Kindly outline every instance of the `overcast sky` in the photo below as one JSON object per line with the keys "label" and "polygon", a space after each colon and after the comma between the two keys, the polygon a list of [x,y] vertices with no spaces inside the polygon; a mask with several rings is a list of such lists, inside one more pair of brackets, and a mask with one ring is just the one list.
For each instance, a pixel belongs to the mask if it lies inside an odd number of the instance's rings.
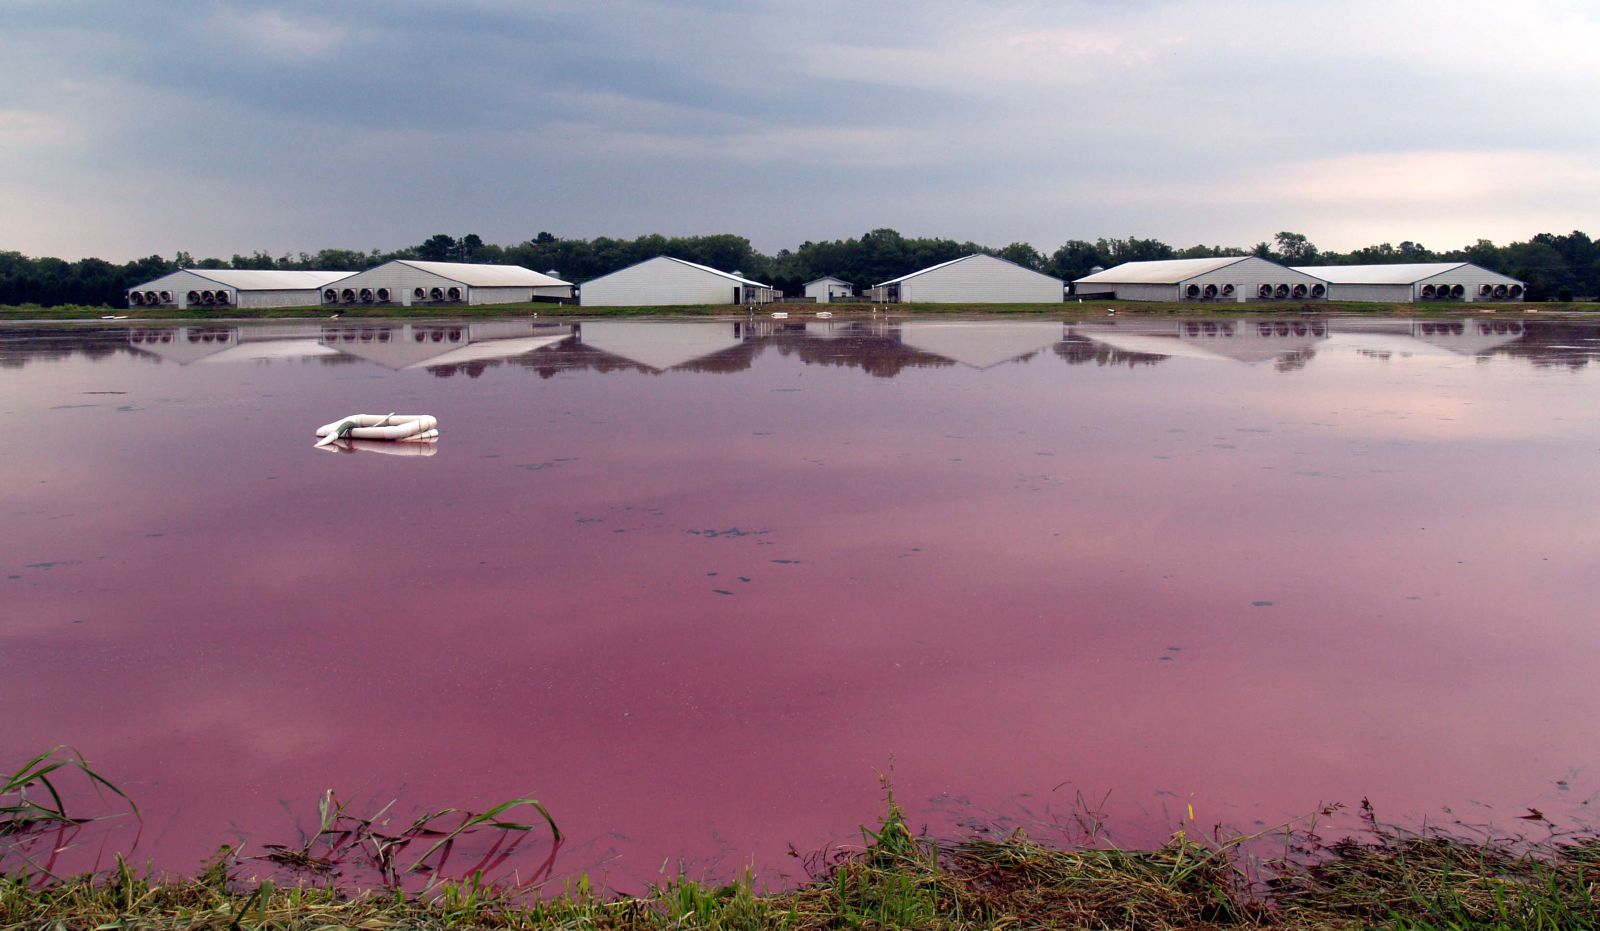
{"label": "overcast sky", "polygon": [[684,0],[680,2],[330,0],[246,3],[217,0],[0,0],[0,248],[70,258],[358,248],[398,248],[440,231],[511,244],[544,230],[570,237],[737,232],[765,251],[882,228],[1002,245],[1024,239],[1047,253],[1069,238],[1123,236],[1247,246],[1287,228],[1334,250],[1411,239],[1437,249],[1600,225],[1600,5],[1591,0],[1271,2],[1033,2]]}

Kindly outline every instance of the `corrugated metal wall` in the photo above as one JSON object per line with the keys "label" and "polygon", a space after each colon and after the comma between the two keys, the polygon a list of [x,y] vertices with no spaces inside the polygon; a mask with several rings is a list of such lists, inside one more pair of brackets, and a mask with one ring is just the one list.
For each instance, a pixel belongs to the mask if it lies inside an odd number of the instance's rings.
{"label": "corrugated metal wall", "polygon": [[733,280],[663,258],[656,258],[600,277],[580,285],[580,304],[586,306],[642,306],[721,305],[738,303],[736,292],[740,286]]}
{"label": "corrugated metal wall", "polygon": [[[1310,275],[1257,258],[1253,257],[1197,276],[1184,282],[1180,294],[1192,283],[1203,287],[1214,284],[1220,288],[1228,284],[1234,285],[1235,292],[1231,299],[1237,302],[1261,300],[1258,293],[1260,285],[1305,285],[1309,293],[1313,286],[1326,283]],[[1298,300],[1315,299],[1308,295]]]}
{"label": "corrugated metal wall", "polygon": [[1065,288],[1061,281],[992,257],[980,255],[906,279],[900,286],[900,302],[949,303],[1062,303]]}
{"label": "corrugated metal wall", "polygon": [[1104,288],[1114,290],[1115,299],[1122,300],[1151,301],[1174,301],[1178,299],[1178,286],[1174,284],[1088,284],[1082,286],[1088,288]]}
{"label": "corrugated metal wall", "polygon": [[180,270],[129,289],[129,291],[173,291],[175,305],[180,308],[188,307],[186,296],[189,291],[217,290],[220,286],[216,283],[198,276],[187,270]]}
{"label": "corrugated metal wall", "polygon": [[1330,299],[1336,301],[1351,301],[1405,303],[1413,301],[1413,286],[1408,284],[1336,284],[1330,285]]}
{"label": "corrugated metal wall", "polygon": [[246,308],[273,308],[318,306],[322,302],[320,289],[295,289],[293,290],[252,290],[235,292],[237,305]]}
{"label": "corrugated metal wall", "polygon": [[1493,300],[1493,296],[1483,296],[1478,293],[1480,285],[1504,285],[1521,284],[1519,280],[1474,266],[1467,266],[1422,280],[1415,284],[1420,299],[1420,289],[1423,284],[1431,284],[1437,286],[1441,284],[1452,286],[1460,283],[1464,289],[1464,296],[1460,299],[1467,302]]}
{"label": "corrugated metal wall", "polygon": [[327,286],[342,293],[346,288],[358,293],[364,288],[372,289],[389,288],[392,294],[392,302],[408,306],[413,303],[412,291],[419,286],[426,291],[434,287],[446,288],[461,287],[465,295],[466,288],[458,283],[426,271],[396,262],[376,267],[341,280]]}

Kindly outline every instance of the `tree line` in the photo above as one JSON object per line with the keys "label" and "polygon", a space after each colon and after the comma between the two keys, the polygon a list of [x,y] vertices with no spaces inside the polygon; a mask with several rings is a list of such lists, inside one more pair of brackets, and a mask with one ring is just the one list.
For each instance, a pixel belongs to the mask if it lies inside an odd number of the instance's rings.
{"label": "tree line", "polygon": [[855,238],[805,243],[769,256],[754,249],[747,238],[731,234],[673,237],[652,234],[635,238],[564,239],[547,232],[513,245],[488,244],[478,235],[436,234],[420,244],[393,251],[332,249],[275,256],[265,252],[197,260],[184,251],[169,259],[158,255],[118,264],[93,257],[72,261],[0,251],[0,304],[121,306],[126,289],[179,269],[260,269],[360,271],[397,258],[520,265],[579,283],[656,256],[669,255],[767,282],[789,294],[799,294],[804,283],[829,274],[863,287],[971,253],[990,254],[1068,281],[1129,261],[1254,255],[1291,265],[1380,264],[1419,262],[1469,262],[1526,281],[1530,300],[1590,299],[1600,295],[1600,246],[1581,230],[1565,234],[1540,233],[1526,241],[1500,245],[1484,239],[1464,248],[1436,252],[1416,242],[1384,243],[1344,253],[1317,248],[1305,235],[1286,231],[1248,248],[1200,245],[1180,249],[1154,238],[1070,240],[1048,255],[1020,241],[999,248],[942,238],[908,237],[885,227]]}

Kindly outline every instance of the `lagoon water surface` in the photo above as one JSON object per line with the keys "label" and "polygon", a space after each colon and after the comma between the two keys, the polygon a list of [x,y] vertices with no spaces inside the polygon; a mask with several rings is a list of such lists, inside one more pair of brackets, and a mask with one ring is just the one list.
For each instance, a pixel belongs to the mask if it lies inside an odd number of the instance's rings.
{"label": "lagoon water surface", "polygon": [[[1530,806],[1570,827],[1599,791],[1600,650],[1600,326],[1482,320],[707,321],[134,327],[0,329],[0,763],[69,743],[140,803],[142,826],[98,841],[170,870],[190,870],[221,844],[293,841],[328,787],[358,806],[398,799],[401,811],[537,796],[569,834],[553,869],[601,873],[622,888],[668,873],[795,875],[801,853],[844,841],[882,810],[878,773],[890,770],[899,801],[935,834],[1021,824],[1039,835],[1086,798],[1128,842],[1158,841],[1194,807],[1198,821],[1248,830],[1367,796],[1385,818],[1512,822]],[[313,450],[312,428],[349,412],[435,414],[444,434],[435,448]]]}

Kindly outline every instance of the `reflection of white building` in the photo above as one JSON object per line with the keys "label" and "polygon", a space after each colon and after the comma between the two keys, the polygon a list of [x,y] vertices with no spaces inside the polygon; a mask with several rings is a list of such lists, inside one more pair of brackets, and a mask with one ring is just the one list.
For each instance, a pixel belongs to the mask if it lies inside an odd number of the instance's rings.
{"label": "reflection of white building", "polygon": [[1466,301],[1519,300],[1525,295],[1525,284],[1518,280],[1465,262],[1333,266],[1300,266],[1297,270],[1329,281],[1329,299],[1341,301],[1364,301],[1402,303],[1418,301]]}
{"label": "reflection of white building", "polygon": [[351,276],[349,272],[220,269],[184,269],[131,288],[126,295],[130,307],[159,307],[174,308],[211,307],[221,311],[231,307],[268,308],[316,306],[321,302],[321,290],[328,285]]}
{"label": "reflection of white building", "polygon": [[1074,281],[1074,295],[1124,300],[1239,302],[1262,300],[1320,300],[1327,296],[1327,284],[1319,278],[1254,256],[1220,257],[1128,262]]}
{"label": "reflection of white building", "polygon": [[1402,356],[1451,354],[1473,356],[1485,354],[1498,347],[1521,339],[1526,330],[1520,321],[1492,320],[1421,320],[1360,318],[1337,321],[1335,337],[1338,342],[1362,352]]}
{"label": "reflection of white building", "polygon": [[608,321],[587,321],[581,325],[580,341],[584,345],[658,371],[664,371],[743,344],[741,324],[728,322],[628,321]]}
{"label": "reflection of white building", "polygon": [[322,346],[396,370],[443,366],[514,357],[553,345],[571,337],[574,332],[570,326],[537,325],[527,320],[426,323],[400,325],[322,324],[318,340]]}
{"label": "reflection of white building", "polygon": [[183,365],[198,362],[213,363],[305,358],[336,353],[318,345],[316,339],[319,328],[317,324],[288,323],[283,324],[240,326],[201,325],[154,328],[139,327],[130,329],[127,340],[135,350]]}
{"label": "reflection of white building", "polygon": [[1329,336],[1328,323],[1318,320],[1236,320],[1232,321],[1185,321],[1171,324],[1139,321],[1126,323],[1074,324],[1067,331],[1123,352],[1254,364],[1267,361],[1278,362],[1307,355]]}
{"label": "reflection of white building", "polygon": [[854,296],[854,284],[835,277],[826,276],[803,284],[804,296],[811,298],[818,303],[827,303],[837,298],[846,298]]}
{"label": "reflection of white building", "polygon": [[878,284],[868,291],[870,300],[891,303],[1062,303],[1065,293],[1065,282],[1003,259],[983,254],[974,254],[925,268]]}
{"label": "reflection of white building", "polygon": [[976,368],[983,369],[1014,360],[1052,346],[1062,338],[1061,324],[1055,322],[907,321],[899,325],[899,338],[903,345]]}
{"label": "reflection of white building", "polygon": [[513,357],[557,343],[572,336],[572,326],[536,325],[526,319],[464,323],[418,324],[297,323],[233,326],[194,326],[130,329],[129,342],[134,349],[178,364],[244,362],[347,356],[363,359],[393,369],[437,366]]}

